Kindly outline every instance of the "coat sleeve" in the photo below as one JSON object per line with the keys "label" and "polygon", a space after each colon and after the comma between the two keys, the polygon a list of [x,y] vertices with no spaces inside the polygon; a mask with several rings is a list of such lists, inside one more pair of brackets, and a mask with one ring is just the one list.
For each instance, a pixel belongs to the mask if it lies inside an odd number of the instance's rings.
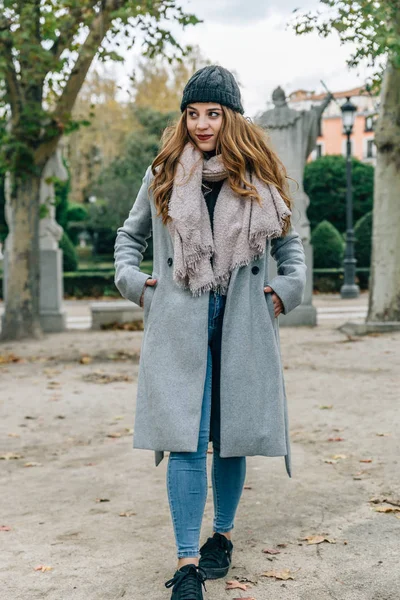
{"label": "coat sleeve", "polygon": [[306,273],[307,269],[303,245],[299,235],[292,226],[289,231],[285,236],[273,239],[271,243],[271,249],[270,253],[277,263],[277,276],[272,279],[268,284],[282,300],[283,306],[283,313],[287,314],[302,302],[306,281]]}
{"label": "coat sleeve", "polygon": [[150,276],[139,269],[145,251],[148,245],[147,240],[151,234],[151,209],[148,194],[148,187],[150,183],[151,167],[149,166],[143,178],[141,187],[128,217],[122,226],[118,229],[114,249],[115,275],[115,285],[123,297],[139,305],[142,292],[146,281]]}

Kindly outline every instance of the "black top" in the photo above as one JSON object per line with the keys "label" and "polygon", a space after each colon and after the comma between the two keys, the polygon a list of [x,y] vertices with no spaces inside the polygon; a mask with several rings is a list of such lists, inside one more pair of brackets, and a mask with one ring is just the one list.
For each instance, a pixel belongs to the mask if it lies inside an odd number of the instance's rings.
{"label": "black top", "polygon": [[[202,190],[207,206],[209,213],[212,232],[213,230],[213,218],[216,201],[224,181],[223,180],[214,182],[206,181],[202,181]],[[207,152],[204,152],[205,159],[207,160],[216,154],[215,150]]]}

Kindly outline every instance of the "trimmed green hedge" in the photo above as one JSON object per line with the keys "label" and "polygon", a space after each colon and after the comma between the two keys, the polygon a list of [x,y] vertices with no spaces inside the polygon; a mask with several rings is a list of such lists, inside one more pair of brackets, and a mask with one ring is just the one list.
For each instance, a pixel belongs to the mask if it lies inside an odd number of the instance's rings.
{"label": "trimmed green hedge", "polygon": [[[114,284],[114,271],[110,270],[105,272],[92,271],[82,272],[72,272],[64,273],[64,294],[66,298],[69,297],[81,298],[86,297],[99,297],[106,296],[120,298],[120,295]],[[332,269],[314,269],[314,290],[322,293],[339,292],[340,288],[343,283],[343,269]],[[357,281],[361,289],[368,289],[369,268],[359,268],[357,271]],[[151,266],[147,265],[142,270],[151,274]],[[2,298],[2,276],[0,273],[0,298]]]}

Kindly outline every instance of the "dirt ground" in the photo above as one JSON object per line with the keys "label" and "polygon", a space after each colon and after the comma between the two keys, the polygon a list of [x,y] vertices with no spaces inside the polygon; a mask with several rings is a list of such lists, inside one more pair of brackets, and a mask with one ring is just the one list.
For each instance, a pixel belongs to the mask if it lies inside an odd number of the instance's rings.
{"label": "dirt ground", "polygon": [[[166,459],[155,469],[153,452],[132,449],[132,432],[141,332],[71,332],[47,336],[40,342],[0,345],[0,479],[1,485],[0,560],[1,600],[164,600],[171,598],[163,583],[173,575],[176,565],[175,548],[165,486]],[[206,600],[249,598],[259,600],[400,600],[400,452],[399,377],[400,333],[350,340],[336,329],[338,324],[331,322],[314,328],[282,328],[281,335],[289,408],[293,461],[293,479],[286,475],[283,458],[251,457],[247,463],[247,479],[235,526],[233,566],[227,579],[207,582]],[[211,533],[212,496],[209,490],[201,542]],[[227,580],[236,579],[248,584],[247,590],[225,590]],[[293,579],[283,580],[263,575],[272,572],[283,575],[288,568]],[[318,535],[329,539],[315,545],[302,538]],[[265,548],[279,550],[279,554],[264,553]],[[393,512],[378,512],[378,507],[386,507]]]}

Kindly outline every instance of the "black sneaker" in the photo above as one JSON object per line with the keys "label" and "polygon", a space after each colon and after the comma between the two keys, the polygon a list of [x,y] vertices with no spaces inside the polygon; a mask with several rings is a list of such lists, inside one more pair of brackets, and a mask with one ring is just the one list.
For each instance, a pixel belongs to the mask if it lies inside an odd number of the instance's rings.
{"label": "black sneaker", "polygon": [[207,579],[206,574],[202,568],[194,564],[185,565],[175,572],[174,577],[165,583],[165,587],[169,588],[173,586],[171,600],[203,600],[202,585],[206,588],[204,583]]}
{"label": "black sneaker", "polygon": [[224,577],[228,573],[232,559],[233,545],[231,541],[221,534],[216,532],[211,539],[211,536],[200,549],[200,556],[199,565],[205,572],[208,579],[215,579]]}

